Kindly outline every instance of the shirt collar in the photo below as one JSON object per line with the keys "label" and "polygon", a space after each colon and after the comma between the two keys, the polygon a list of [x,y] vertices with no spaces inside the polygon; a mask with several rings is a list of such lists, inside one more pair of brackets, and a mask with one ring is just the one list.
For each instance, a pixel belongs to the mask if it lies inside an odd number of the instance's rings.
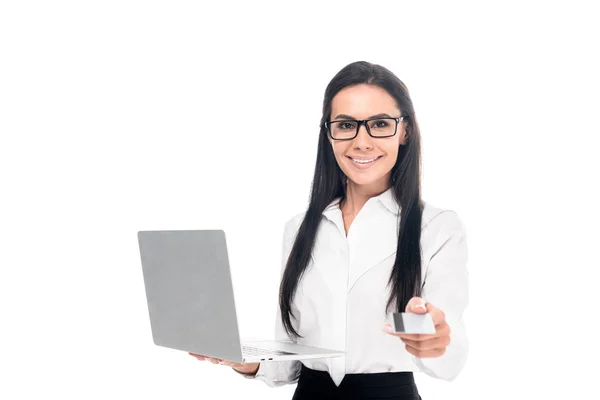
{"label": "shirt collar", "polygon": [[[393,197],[393,188],[391,187],[382,193],[369,199],[369,201],[379,201],[391,212],[397,216],[400,212],[400,207]],[[342,198],[338,197],[331,202],[325,209],[322,214],[331,220],[335,219],[337,214],[341,212],[339,205],[341,199]]]}
{"label": "shirt collar", "polygon": [[400,206],[396,201],[394,198],[393,193],[393,187],[390,187],[384,192],[377,196],[376,196],[384,205],[389,211],[396,215],[400,213]]}

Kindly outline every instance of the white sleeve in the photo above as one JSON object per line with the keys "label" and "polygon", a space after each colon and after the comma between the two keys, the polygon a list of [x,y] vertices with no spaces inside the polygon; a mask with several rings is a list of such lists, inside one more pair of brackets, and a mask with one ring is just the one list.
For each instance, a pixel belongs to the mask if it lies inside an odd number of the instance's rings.
{"label": "white sleeve", "polygon": [[[251,379],[263,380],[269,386],[275,387],[295,383],[298,381],[302,364],[299,360],[290,360],[292,361],[265,362],[261,362],[258,370],[255,376],[247,377]],[[296,234],[292,235],[289,229],[293,226],[290,220],[285,226],[283,238],[282,265],[280,275],[280,282]],[[274,339],[277,341],[290,341],[297,342],[293,340],[287,335],[283,326],[280,311],[278,296],[277,301]],[[299,320],[300,314],[298,309],[294,308],[294,314]]]}
{"label": "white sleeve", "polygon": [[466,362],[469,344],[463,320],[463,314],[468,304],[469,293],[468,282],[466,232],[463,225],[457,214],[452,211],[445,211],[435,217],[428,225],[435,242],[436,249],[429,261],[424,280],[422,298],[444,312],[451,330],[450,337],[451,341],[443,355],[436,358],[418,358],[413,355],[413,360],[422,371],[430,376],[448,381],[454,380],[462,370]]}

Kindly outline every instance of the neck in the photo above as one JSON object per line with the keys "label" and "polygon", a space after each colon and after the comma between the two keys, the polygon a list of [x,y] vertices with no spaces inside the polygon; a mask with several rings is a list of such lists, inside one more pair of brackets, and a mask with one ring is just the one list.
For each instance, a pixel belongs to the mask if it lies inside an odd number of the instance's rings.
{"label": "neck", "polygon": [[348,180],[345,199],[340,206],[342,213],[353,217],[357,215],[360,210],[369,199],[378,195],[386,191],[389,187],[389,182],[386,180],[368,185],[359,185],[349,180]]}

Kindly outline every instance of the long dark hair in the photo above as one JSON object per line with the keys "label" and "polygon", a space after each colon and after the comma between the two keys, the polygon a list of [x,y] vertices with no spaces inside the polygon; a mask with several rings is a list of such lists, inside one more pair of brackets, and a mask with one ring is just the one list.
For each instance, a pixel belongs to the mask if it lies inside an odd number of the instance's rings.
{"label": "long dark hair", "polygon": [[328,85],[325,91],[315,170],[308,207],[295,239],[282,276],[279,293],[279,305],[284,328],[290,337],[303,337],[292,327],[291,318],[297,318],[293,315],[291,304],[298,284],[309,262],[313,248],[318,227],[322,218],[322,213],[329,204],[338,197],[345,201],[345,175],[339,167],[328,139],[327,130],[324,123],[330,119],[332,99],[339,91],[347,87],[359,84],[367,84],[377,86],[385,90],[394,98],[406,121],[407,140],[404,145],[399,146],[397,161],[393,167],[390,182],[394,198],[400,207],[400,219],[396,257],[387,287],[392,286],[385,312],[395,302],[397,312],[403,312],[410,298],[421,294],[421,250],[420,243],[422,212],[423,206],[421,198],[421,178],[420,133],[408,90],[402,81],[390,71],[382,66],[361,61],[349,64],[337,73]]}

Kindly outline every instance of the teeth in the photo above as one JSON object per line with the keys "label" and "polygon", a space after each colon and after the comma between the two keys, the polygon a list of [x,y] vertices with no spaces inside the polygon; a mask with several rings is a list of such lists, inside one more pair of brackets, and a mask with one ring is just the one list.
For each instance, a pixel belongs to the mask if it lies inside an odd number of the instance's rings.
{"label": "teeth", "polygon": [[373,158],[375,159],[367,160],[362,160],[352,159],[354,162],[361,163],[365,164],[368,163],[372,162],[378,158]]}

